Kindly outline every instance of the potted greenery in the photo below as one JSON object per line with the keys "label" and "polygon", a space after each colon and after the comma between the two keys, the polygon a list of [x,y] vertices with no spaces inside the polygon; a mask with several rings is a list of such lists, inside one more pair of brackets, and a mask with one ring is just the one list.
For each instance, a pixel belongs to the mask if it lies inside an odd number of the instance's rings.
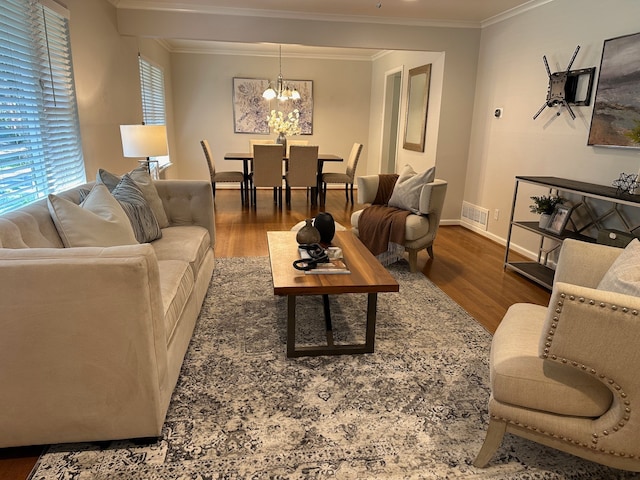
{"label": "potted greenery", "polygon": [[556,195],[543,195],[541,196],[534,196],[530,197],[534,203],[529,206],[532,213],[536,213],[541,215],[539,222],[540,228],[545,228],[548,224],[554,211],[556,206],[563,203],[565,199]]}

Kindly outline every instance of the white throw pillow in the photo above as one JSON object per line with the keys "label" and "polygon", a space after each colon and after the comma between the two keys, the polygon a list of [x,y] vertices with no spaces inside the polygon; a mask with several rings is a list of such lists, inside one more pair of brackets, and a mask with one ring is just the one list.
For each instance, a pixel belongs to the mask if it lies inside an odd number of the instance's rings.
{"label": "white throw pillow", "polygon": [[[161,229],[170,226],[162,201],[159,196],[156,188],[145,166],[141,166],[129,172],[131,178],[142,192],[145,199],[151,208]],[[103,169],[99,169],[96,176],[96,182],[105,184],[111,192],[117,186],[122,178]]]}
{"label": "white throw pillow", "polygon": [[435,177],[435,167],[432,167],[424,172],[420,173],[416,173],[411,166],[407,164],[402,170],[399,175],[388,203],[389,206],[411,211],[414,213],[419,213],[420,196],[423,185],[434,181]]}
{"label": "white throw pillow", "polygon": [[92,189],[80,205],[52,194],[48,196],[48,207],[52,218],[65,247],[89,247],[93,246],[102,247],[133,244],[137,244],[133,229],[127,215],[116,199],[111,194],[105,185],[97,184]]}
{"label": "white throw pillow", "polygon": [[633,239],[613,263],[600,282],[597,289],[604,290],[636,296],[640,296],[640,241],[637,239]]}

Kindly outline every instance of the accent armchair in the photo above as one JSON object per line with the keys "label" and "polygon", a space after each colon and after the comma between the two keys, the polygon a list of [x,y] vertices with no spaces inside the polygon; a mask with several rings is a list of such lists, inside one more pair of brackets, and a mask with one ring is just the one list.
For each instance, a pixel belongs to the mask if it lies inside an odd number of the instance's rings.
{"label": "accent armchair", "polygon": [[636,240],[635,259],[625,258],[630,252],[617,248],[567,239],[563,243],[557,266],[549,307],[520,303],[510,307],[495,333],[492,343],[490,357],[491,394],[488,406],[490,420],[485,441],[474,463],[477,468],[485,466],[499,447],[505,433],[510,433],[604,465],[640,472],[640,416],[637,411],[640,400],[640,347],[640,300],[639,296],[615,292],[626,270],[638,277],[640,246]]}
{"label": "accent armchair", "polygon": [[[409,214],[406,218],[403,247],[409,255],[410,272],[417,272],[417,255],[420,250],[426,249],[430,257],[433,258],[433,242],[436,236],[440,221],[448,184],[445,180],[436,179],[432,182],[423,184],[420,191],[418,212]],[[358,202],[364,204],[370,204],[375,201],[380,180],[379,175],[370,175],[357,178],[358,192]],[[351,220],[354,235],[360,236],[359,223],[364,209],[352,213]]]}

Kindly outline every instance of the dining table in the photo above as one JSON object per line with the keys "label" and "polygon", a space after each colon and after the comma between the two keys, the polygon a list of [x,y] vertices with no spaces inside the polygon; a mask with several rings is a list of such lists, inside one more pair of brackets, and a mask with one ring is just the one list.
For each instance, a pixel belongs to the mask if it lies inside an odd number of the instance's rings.
{"label": "dining table", "polygon": [[[253,160],[253,154],[248,152],[246,153],[226,153],[224,156],[224,160],[237,161],[243,161],[243,171],[247,187],[245,190],[245,204],[249,205],[249,202],[251,197],[248,192],[250,183],[250,165]],[[317,176],[317,181],[315,189],[312,189],[312,199],[317,199],[322,186],[322,179],[323,167],[325,162],[342,162],[344,161],[343,157],[334,154],[322,153],[318,153]],[[283,161],[284,163],[288,162],[288,157],[283,155]],[[317,203],[312,200],[313,205]]]}

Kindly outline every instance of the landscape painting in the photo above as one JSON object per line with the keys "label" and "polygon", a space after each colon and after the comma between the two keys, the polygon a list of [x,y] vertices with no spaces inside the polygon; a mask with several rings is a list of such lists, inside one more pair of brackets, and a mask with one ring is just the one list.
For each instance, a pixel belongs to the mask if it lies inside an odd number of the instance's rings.
{"label": "landscape painting", "polygon": [[588,141],[588,145],[599,146],[608,146],[632,148],[640,148],[640,96],[638,92],[640,88],[640,33],[605,40],[601,62],[600,73]]}

